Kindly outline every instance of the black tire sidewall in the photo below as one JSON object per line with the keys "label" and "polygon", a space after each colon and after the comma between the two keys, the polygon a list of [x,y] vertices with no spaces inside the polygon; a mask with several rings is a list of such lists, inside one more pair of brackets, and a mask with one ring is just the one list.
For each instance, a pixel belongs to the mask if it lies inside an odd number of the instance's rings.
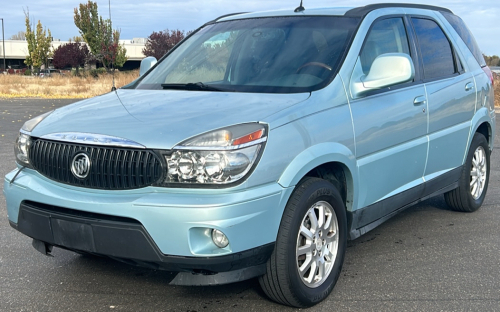
{"label": "black tire sidewall", "polygon": [[[471,209],[469,210],[474,211],[480,208],[485,198],[487,191],[489,182],[490,170],[490,156],[488,143],[485,136],[477,132],[474,136],[470,146],[460,184],[464,198]],[[485,154],[487,167],[486,170],[486,179],[484,188],[481,195],[478,199],[474,199],[471,193],[470,182],[470,176],[472,165],[472,161],[474,154],[476,150],[479,146],[483,147]]]}
{"label": "black tire sidewall", "polygon": [[[283,260],[287,263],[287,267],[286,272],[288,273],[290,288],[296,298],[306,306],[311,306],[323,300],[330,294],[338,279],[343,263],[347,242],[347,227],[345,206],[339,192],[330,182],[316,178],[312,183],[308,183],[304,191],[299,198],[295,205],[295,210],[290,223],[290,229],[288,237],[286,239],[286,246]],[[298,232],[303,219],[310,207],[319,201],[326,201],[332,206],[337,217],[339,229],[338,228],[339,238],[337,256],[333,267],[328,278],[321,285],[316,288],[308,288],[302,281],[297,269],[296,248]],[[293,196],[289,202],[293,202],[294,193]]]}

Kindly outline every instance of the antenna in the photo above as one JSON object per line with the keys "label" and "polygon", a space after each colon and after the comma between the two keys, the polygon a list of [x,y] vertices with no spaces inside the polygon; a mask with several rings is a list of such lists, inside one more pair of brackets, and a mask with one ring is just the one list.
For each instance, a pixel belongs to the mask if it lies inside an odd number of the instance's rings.
{"label": "antenna", "polygon": [[[115,74],[114,65],[114,61],[112,61],[112,82],[112,86],[111,91],[116,91],[115,82]],[[113,32],[111,15],[110,0],[108,0],[109,15],[111,32],[111,40],[113,40]],[[113,55],[112,57],[112,60],[114,59]]]}
{"label": "antenna", "polygon": [[298,7],[293,11],[296,13],[304,11],[305,9],[303,6],[303,1],[301,0],[299,7]]}

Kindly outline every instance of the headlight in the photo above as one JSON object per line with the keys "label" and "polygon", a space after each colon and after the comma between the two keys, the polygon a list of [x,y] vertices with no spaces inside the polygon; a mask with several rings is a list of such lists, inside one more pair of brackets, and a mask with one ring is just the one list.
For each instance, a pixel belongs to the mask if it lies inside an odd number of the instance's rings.
{"label": "headlight", "polygon": [[31,143],[31,138],[28,134],[20,133],[16,140],[14,150],[15,150],[16,160],[20,165],[27,167],[31,167],[28,156],[28,150]]}
{"label": "headlight", "polygon": [[30,164],[28,154],[29,147],[31,143],[31,138],[29,134],[40,122],[53,112],[53,110],[48,112],[29,120],[24,123],[16,140],[14,148],[17,163],[23,166],[32,168]]}
{"label": "headlight", "polygon": [[25,122],[21,129],[21,131],[27,132],[31,132],[40,122],[53,112],[53,110],[38,116]]}
{"label": "headlight", "polygon": [[189,184],[227,184],[235,182],[241,179],[248,174],[253,167],[260,155],[267,138],[267,130],[266,126],[256,123],[234,126],[200,135],[184,142],[175,147],[171,153],[164,155],[168,166],[168,170],[164,184],[180,183]]}

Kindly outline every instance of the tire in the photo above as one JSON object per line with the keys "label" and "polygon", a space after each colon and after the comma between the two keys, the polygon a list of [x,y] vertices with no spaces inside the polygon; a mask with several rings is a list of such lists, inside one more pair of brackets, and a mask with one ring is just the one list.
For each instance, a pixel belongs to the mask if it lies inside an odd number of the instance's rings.
{"label": "tire", "polygon": [[468,153],[457,188],[444,194],[445,200],[449,207],[456,211],[467,212],[473,212],[479,209],[483,202],[487,191],[489,179],[490,165],[490,156],[488,143],[483,134],[475,133],[469,149]]}
{"label": "tire", "polygon": [[[278,232],[275,248],[267,264],[267,273],[259,278],[259,282],[263,290],[270,299],[282,304],[301,308],[313,306],[326,298],[331,292],[338,279],[342,268],[347,242],[347,226],[345,205],[339,192],[330,182],[317,178],[305,178],[296,188],[292,194],[286,206]],[[299,274],[299,267],[304,270]]]}

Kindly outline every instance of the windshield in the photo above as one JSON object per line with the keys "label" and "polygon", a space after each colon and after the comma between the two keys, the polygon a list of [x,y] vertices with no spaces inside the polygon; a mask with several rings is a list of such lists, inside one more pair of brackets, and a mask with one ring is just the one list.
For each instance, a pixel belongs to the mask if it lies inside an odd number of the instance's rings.
{"label": "windshield", "polygon": [[281,17],[237,20],[207,25],[186,40],[152,70],[147,76],[142,78],[136,88],[143,89],[176,89],[245,92],[289,93],[314,91],[327,85],[333,78],[337,71],[343,55],[359,22],[358,18],[315,16],[307,17]]}

